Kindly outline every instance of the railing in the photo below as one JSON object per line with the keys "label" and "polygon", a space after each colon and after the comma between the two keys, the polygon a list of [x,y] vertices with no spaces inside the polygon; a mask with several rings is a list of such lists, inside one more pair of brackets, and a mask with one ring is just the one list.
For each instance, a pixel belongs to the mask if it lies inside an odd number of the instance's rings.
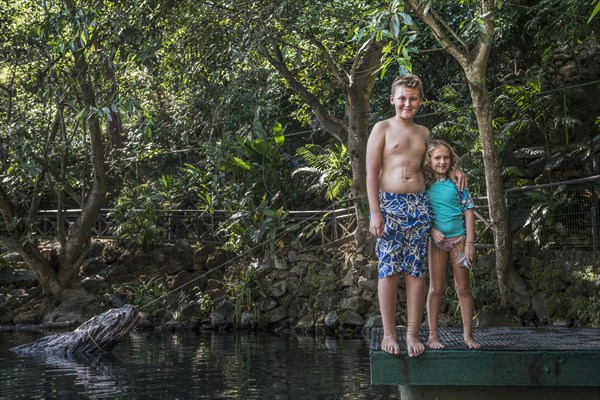
{"label": "railing", "polygon": [[[514,242],[523,245],[533,244],[540,247],[589,249],[600,252],[600,175],[587,178],[549,184],[507,189],[505,195],[509,222]],[[157,224],[165,229],[164,241],[174,241],[180,239],[188,239],[206,243],[221,244],[228,240],[223,227],[234,217],[234,212],[218,211],[210,213],[205,210],[170,210],[161,212]],[[299,236],[304,245],[324,245],[351,236],[356,228],[356,219],[354,207],[331,210],[299,211],[290,211],[285,220],[286,226],[298,225],[298,229],[293,233],[302,232]],[[493,227],[489,217],[487,197],[474,197],[477,235],[476,246],[482,248],[493,247]],[[37,234],[43,237],[56,237],[57,210],[43,210],[38,213]],[[102,209],[92,232],[94,237],[112,237],[114,221],[109,217],[111,209]],[[63,226],[66,231],[80,214],[80,209],[63,210]]]}
{"label": "railing", "polygon": [[[163,228],[165,233],[164,240],[169,241],[175,241],[179,239],[190,239],[206,243],[221,244],[228,240],[222,231],[222,225],[229,220],[236,213],[218,210],[210,213],[205,210],[166,210],[161,212],[157,224]],[[331,210],[305,211],[290,211],[285,220],[287,225],[297,224],[302,232],[313,232],[303,235],[305,245],[324,245],[352,235],[356,227],[355,207]],[[40,210],[37,215],[36,234],[42,237],[57,237],[58,210]],[[109,217],[111,209],[102,209],[92,231],[93,237],[106,238],[113,237],[113,231],[114,221]],[[81,213],[81,209],[69,209],[62,212],[65,232]],[[312,229],[316,225],[321,225],[316,229]]]}

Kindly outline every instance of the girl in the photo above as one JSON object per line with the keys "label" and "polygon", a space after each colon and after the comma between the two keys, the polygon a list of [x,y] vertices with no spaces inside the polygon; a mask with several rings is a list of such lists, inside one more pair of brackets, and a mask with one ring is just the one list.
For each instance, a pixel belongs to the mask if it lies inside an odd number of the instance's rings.
{"label": "girl", "polygon": [[447,143],[440,140],[429,140],[425,156],[423,169],[428,186],[427,191],[434,214],[434,223],[428,250],[430,285],[427,300],[429,331],[428,347],[435,349],[445,348],[438,337],[438,320],[442,296],[445,290],[446,268],[449,259],[452,266],[455,288],[460,305],[463,325],[463,339],[469,349],[479,349],[481,345],[474,341],[472,335],[473,301],[470,284],[469,269],[475,254],[474,243],[475,233],[473,208],[474,204],[467,188],[461,191],[449,178],[458,168],[459,159],[453,149]]}

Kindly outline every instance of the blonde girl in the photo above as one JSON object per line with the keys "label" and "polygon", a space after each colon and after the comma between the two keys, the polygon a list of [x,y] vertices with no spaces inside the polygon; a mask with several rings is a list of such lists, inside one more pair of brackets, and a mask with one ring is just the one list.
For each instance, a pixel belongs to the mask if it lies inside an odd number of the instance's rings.
{"label": "blonde girl", "polygon": [[438,321],[442,297],[445,290],[446,270],[449,260],[453,271],[455,289],[461,308],[464,341],[468,348],[476,349],[481,347],[472,337],[473,301],[470,284],[469,269],[475,255],[474,241],[475,237],[474,216],[473,212],[474,204],[468,189],[460,190],[450,178],[459,167],[459,159],[450,145],[442,140],[429,140],[423,163],[423,170],[428,186],[427,191],[434,214],[434,221],[428,251],[428,261],[430,281],[427,302],[429,333],[428,347],[435,349],[444,348],[444,344],[440,341],[438,331]]}

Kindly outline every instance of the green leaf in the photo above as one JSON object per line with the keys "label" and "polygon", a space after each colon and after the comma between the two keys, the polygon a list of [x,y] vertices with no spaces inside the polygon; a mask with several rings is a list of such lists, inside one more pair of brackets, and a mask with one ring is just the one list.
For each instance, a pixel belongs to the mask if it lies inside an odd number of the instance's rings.
{"label": "green leaf", "polygon": [[398,37],[400,33],[400,23],[399,18],[397,14],[395,14],[391,16],[390,23],[391,31],[394,37]]}
{"label": "green leaf", "polygon": [[600,0],[598,1],[597,1],[596,5],[592,13],[587,22],[589,24],[594,17],[600,12]]}
{"label": "green leaf", "polygon": [[244,161],[237,157],[233,157],[234,163],[239,167],[245,170],[251,170],[251,166]]}
{"label": "green leaf", "polygon": [[279,145],[283,144],[283,143],[285,139],[283,126],[279,122],[274,125],[272,130],[276,144]]}

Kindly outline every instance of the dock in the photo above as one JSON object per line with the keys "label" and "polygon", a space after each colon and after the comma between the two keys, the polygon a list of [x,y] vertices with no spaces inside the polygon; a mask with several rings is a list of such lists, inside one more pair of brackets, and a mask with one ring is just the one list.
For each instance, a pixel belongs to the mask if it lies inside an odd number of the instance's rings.
{"label": "dock", "polygon": [[[461,328],[440,328],[440,338],[446,347],[440,350],[426,349],[425,354],[409,359],[403,340],[399,341],[402,354],[395,356],[381,351],[380,346],[383,335],[381,328],[372,329],[370,339],[371,384],[376,385],[397,385],[400,400],[519,400],[600,400],[600,328],[542,327],[538,328],[512,327],[474,328],[473,338],[482,345],[481,349],[471,350],[464,345]],[[420,329],[421,340],[426,343],[428,335],[427,329]],[[405,328],[398,327],[398,339],[405,338]]]}

